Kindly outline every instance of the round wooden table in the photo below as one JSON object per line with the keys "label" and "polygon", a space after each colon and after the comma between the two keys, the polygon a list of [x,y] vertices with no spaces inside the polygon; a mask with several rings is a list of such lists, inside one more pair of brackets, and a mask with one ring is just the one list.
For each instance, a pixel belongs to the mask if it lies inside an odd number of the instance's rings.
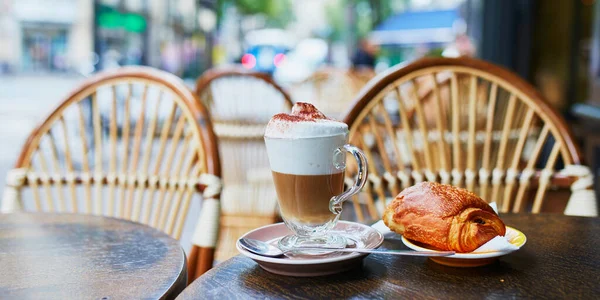
{"label": "round wooden table", "polygon": [[186,256],[178,241],[159,231],[144,225],[112,218],[87,215],[64,214],[17,213],[15,214],[0,214],[0,298],[23,299],[156,299],[162,298],[171,299],[178,295],[186,286],[187,277]]}
{"label": "round wooden table", "polygon": [[[178,299],[245,298],[290,298],[313,299],[346,298],[408,298],[478,299],[487,298],[499,299],[514,298],[561,298],[592,299],[600,296],[600,218],[573,217],[558,215],[502,215],[505,223],[522,231],[527,237],[527,243],[520,250],[500,258],[497,262],[487,266],[474,268],[455,268],[440,265],[422,257],[370,255],[365,258],[362,268],[331,276],[304,278],[289,277],[271,274],[263,270],[252,260],[239,255],[219,265],[202,276],[185,289]],[[392,249],[407,249],[399,239],[386,239],[382,247]]]}

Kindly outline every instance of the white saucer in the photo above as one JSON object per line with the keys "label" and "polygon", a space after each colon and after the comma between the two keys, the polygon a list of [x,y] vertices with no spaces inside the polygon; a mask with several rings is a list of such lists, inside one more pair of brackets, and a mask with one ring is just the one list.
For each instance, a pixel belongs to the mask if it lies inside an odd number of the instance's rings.
{"label": "white saucer", "polygon": [[[445,257],[430,257],[431,260],[440,264],[457,267],[473,267],[485,265],[492,263],[499,257],[508,254],[517,250],[526,243],[526,236],[520,231],[512,227],[506,226],[506,233],[505,235],[509,243],[517,247],[516,249],[508,249],[500,251],[477,252],[465,253],[457,253],[453,255]],[[423,251],[436,252],[438,251],[430,249],[425,245],[420,244],[402,237],[402,242],[408,247],[417,251]]]}
{"label": "white saucer", "polygon": [[[357,253],[332,253],[324,257],[310,258],[299,257],[290,258],[288,257],[276,258],[265,257],[251,253],[242,248],[237,241],[236,246],[240,253],[252,259],[258,263],[260,267],[272,273],[288,276],[304,277],[328,275],[345,271],[357,267],[362,263],[362,259],[369,254]],[[383,236],[380,232],[369,226],[363,224],[345,221],[339,221],[333,231],[336,234],[342,235],[355,242],[357,248],[374,249],[380,246],[384,240]],[[291,234],[291,231],[286,227],[284,223],[278,223],[261,227],[251,231],[241,237],[251,238],[267,242],[276,245],[277,241],[284,236]]]}

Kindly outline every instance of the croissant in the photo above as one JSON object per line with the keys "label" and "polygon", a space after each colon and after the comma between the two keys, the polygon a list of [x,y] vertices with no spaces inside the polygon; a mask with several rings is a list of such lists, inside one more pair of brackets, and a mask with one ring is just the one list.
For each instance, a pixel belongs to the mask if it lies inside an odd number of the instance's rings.
{"label": "croissant", "polygon": [[499,217],[487,203],[473,193],[464,189],[432,182],[422,182],[404,190],[388,205],[384,212],[383,221],[391,230],[402,235],[408,239],[432,246],[438,249],[460,252],[471,252],[498,235],[504,236],[506,231],[505,225]]}

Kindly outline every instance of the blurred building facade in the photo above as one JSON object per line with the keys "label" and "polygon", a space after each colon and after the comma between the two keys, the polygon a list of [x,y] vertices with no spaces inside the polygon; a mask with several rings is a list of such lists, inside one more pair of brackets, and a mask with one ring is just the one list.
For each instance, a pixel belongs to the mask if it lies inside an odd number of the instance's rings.
{"label": "blurred building facade", "polygon": [[88,60],[93,48],[92,27],[92,0],[56,0],[52,1],[38,0],[0,0],[0,54],[0,72],[15,71],[65,71],[70,68]]}
{"label": "blurred building facade", "polygon": [[178,0],[0,0],[0,69],[0,73],[13,72],[17,73],[38,72],[79,72],[85,75],[98,70],[113,68],[122,65],[148,65],[160,68],[184,77],[194,77],[207,67],[207,31],[212,30],[210,23],[205,30],[200,28],[199,15],[203,6],[209,10],[209,16],[202,19],[211,18],[210,11],[214,1]]}
{"label": "blurred building facade", "polygon": [[206,47],[206,35],[199,27],[199,1],[193,0],[99,0],[95,5],[96,32],[95,39],[95,51],[99,56],[99,69],[106,69],[121,65],[148,65],[160,68],[183,77],[193,77],[199,74],[205,67]]}

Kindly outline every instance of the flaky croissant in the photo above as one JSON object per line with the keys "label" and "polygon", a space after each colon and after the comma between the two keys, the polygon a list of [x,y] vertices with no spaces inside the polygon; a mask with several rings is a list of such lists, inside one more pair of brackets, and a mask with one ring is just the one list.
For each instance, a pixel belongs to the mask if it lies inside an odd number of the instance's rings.
{"label": "flaky croissant", "polygon": [[464,189],[432,182],[423,182],[403,190],[387,207],[383,216],[384,223],[393,231],[402,235],[408,239],[432,246],[438,249],[460,252],[471,252],[498,235],[504,236],[506,229],[504,224],[490,206],[475,194]]}

